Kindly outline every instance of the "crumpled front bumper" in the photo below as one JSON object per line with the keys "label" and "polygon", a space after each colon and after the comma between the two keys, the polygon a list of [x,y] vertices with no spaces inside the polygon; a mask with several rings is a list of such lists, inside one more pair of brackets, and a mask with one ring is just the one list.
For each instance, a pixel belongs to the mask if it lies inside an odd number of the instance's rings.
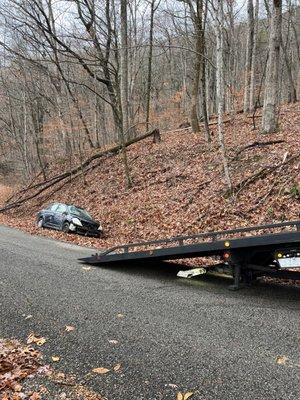
{"label": "crumpled front bumper", "polygon": [[69,227],[70,231],[75,232],[82,235],[89,236],[93,236],[97,237],[101,236],[102,232],[102,230],[94,229],[92,227],[84,226],[79,226],[72,223],[71,223]]}

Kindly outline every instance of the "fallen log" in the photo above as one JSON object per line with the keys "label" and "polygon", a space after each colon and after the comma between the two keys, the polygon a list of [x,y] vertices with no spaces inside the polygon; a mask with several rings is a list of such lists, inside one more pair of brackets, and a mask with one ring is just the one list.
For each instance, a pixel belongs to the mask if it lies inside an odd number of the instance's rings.
{"label": "fallen log", "polygon": [[[73,176],[77,177],[77,173],[85,170],[93,161],[108,155],[112,155],[118,153],[122,149],[122,145],[118,144],[103,151],[95,154],[88,158],[82,163],[78,165],[72,169],[63,173],[59,174],[44,181],[27,188],[25,192],[35,189],[39,189],[36,192],[26,197],[24,197],[11,203],[5,205],[4,207],[0,208],[0,212],[8,211],[9,210],[20,207],[24,203],[36,197],[49,188],[54,185],[69,177]],[[151,130],[143,135],[136,138],[130,140],[125,143],[126,148],[136,143],[153,135],[155,130]],[[14,195],[16,196],[20,193],[24,193],[24,188],[22,190]]]}
{"label": "fallen log", "polygon": [[237,151],[235,155],[232,157],[231,161],[232,161],[236,160],[241,153],[246,150],[255,147],[261,147],[276,144],[285,143],[285,140],[275,140],[271,141],[263,141],[265,142],[256,141],[243,147]]}
{"label": "fallen log", "polygon": [[[190,130],[192,128],[189,126],[186,127],[177,129],[167,130],[169,131],[164,131],[161,133],[176,133]],[[208,125],[210,126],[217,125],[218,123],[218,121],[210,121]],[[232,118],[231,118],[224,120],[223,123],[228,123],[232,121]],[[203,126],[204,124],[202,123],[199,125]]]}
{"label": "fallen log", "polygon": [[259,179],[265,178],[267,175],[279,169],[281,170],[283,167],[289,164],[299,158],[300,158],[300,153],[298,153],[288,158],[286,157],[283,161],[275,165],[263,167],[258,171],[249,177],[246,178],[237,184],[230,190],[226,191],[226,195],[229,195],[233,193],[237,196],[238,196],[240,192],[250,185],[257,181]]}

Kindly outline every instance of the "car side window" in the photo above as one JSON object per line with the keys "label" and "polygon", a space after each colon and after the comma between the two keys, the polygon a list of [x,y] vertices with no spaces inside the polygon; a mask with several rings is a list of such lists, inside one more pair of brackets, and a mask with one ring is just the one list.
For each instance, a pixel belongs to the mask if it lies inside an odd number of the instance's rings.
{"label": "car side window", "polygon": [[59,204],[56,203],[52,205],[50,209],[52,212],[56,211],[57,207],[58,209]]}
{"label": "car side window", "polygon": [[56,208],[56,212],[61,213],[67,212],[67,207],[63,204],[59,204],[57,210]]}

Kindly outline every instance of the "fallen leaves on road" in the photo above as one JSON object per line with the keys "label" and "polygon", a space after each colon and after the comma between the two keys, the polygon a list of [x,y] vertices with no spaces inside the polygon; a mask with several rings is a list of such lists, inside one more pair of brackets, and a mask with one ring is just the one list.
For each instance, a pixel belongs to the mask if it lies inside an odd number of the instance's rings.
{"label": "fallen leaves on road", "polygon": [[124,318],[124,315],[120,313],[118,313],[117,316],[119,318]]}
{"label": "fallen leaves on road", "polygon": [[170,383],[165,385],[166,386],[168,386],[172,388],[178,388],[178,385]]}
{"label": "fallen leaves on road", "polygon": [[113,368],[115,372],[119,371],[121,367],[121,364],[118,364]]}
{"label": "fallen leaves on road", "polygon": [[101,398],[101,395],[89,389],[82,385],[76,385],[76,386],[73,391],[73,392],[76,397],[74,398],[73,396],[72,398],[80,400],[80,399],[89,400],[104,400],[102,396]]}
{"label": "fallen leaves on road", "polygon": [[29,400],[40,400],[41,398],[41,396],[36,392],[34,393],[30,396]]}
{"label": "fallen leaves on road", "polygon": [[91,270],[91,267],[87,267],[83,266],[82,269],[83,270],[87,271]]}
{"label": "fallen leaves on road", "polygon": [[74,326],[66,325],[65,327],[65,331],[70,332],[75,330],[75,327]]}
{"label": "fallen leaves on road", "polygon": [[[75,375],[68,375],[62,372],[56,370],[47,365],[42,365],[42,354],[37,350],[30,346],[22,344],[18,340],[0,339],[0,400],[36,400],[53,399],[92,400],[104,400],[100,394],[77,382]],[[65,389],[62,396],[57,397],[60,391],[57,390],[57,384],[64,385]],[[53,356],[51,360],[58,361],[61,357]],[[31,378],[26,381],[23,385],[23,381],[27,378]],[[32,345],[37,345],[33,339]],[[41,377],[43,380],[41,385]]]}
{"label": "fallen leaves on road", "polygon": [[48,367],[42,367],[41,360],[41,353],[33,348],[22,344],[16,340],[10,340],[0,339],[0,391],[4,395],[0,398],[3,400],[16,400],[28,398],[35,400],[39,399],[39,397],[30,397],[22,392],[22,380],[29,376],[36,374],[48,373]]}
{"label": "fallen leaves on road", "polygon": [[110,372],[110,370],[106,368],[100,367],[98,368],[94,368],[92,371],[97,374],[105,374],[109,372]]}
{"label": "fallen leaves on road", "polygon": [[58,356],[52,356],[51,358],[53,362],[57,362],[60,361],[60,357]]}
{"label": "fallen leaves on road", "polygon": [[[99,368],[95,368],[91,371],[97,374],[102,374],[100,375],[106,374],[111,371],[110,369],[102,367],[97,367]],[[120,363],[116,364],[113,368],[113,371],[118,372],[121,368],[121,364]]]}
{"label": "fallen leaves on road", "polygon": [[29,335],[27,339],[27,344],[31,344],[34,343],[38,345],[38,346],[42,346],[46,341],[47,340],[43,337],[37,336],[33,333],[29,334]]}
{"label": "fallen leaves on road", "polygon": [[52,370],[50,375],[49,376],[49,380],[54,383],[59,384],[66,386],[76,386],[76,379],[74,375],[66,374],[62,372],[58,371]]}
{"label": "fallen leaves on road", "polygon": [[179,392],[178,394],[177,392],[177,396],[176,400],[187,400],[192,397],[194,393],[193,392],[189,392],[183,393]]}
{"label": "fallen leaves on road", "polygon": [[285,365],[288,359],[286,356],[277,356],[276,359],[276,363],[280,365]]}
{"label": "fallen leaves on road", "polygon": [[110,342],[108,343],[114,344],[118,344],[118,341],[113,339],[112,339],[108,341]]}

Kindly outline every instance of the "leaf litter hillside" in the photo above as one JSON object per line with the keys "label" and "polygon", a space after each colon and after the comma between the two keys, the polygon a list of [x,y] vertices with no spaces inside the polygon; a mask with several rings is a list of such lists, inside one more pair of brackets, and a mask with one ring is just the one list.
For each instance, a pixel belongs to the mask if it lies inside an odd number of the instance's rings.
{"label": "leaf litter hillside", "polygon": [[[59,238],[83,245],[87,245],[102,248],[117,244],[222,229],[288,220],[299,219],[300,179],[299,175],[300,161],[300,103],[282,106],[279,120],[280,132],[270,135],[262,135],[258,130],[253,130],[252,118],[241,114],[232,117],[230,122],[225,124],[225,139],[234,193],[229,192],[224,179],[217,138],[216,126],[212,126],[213,140],[211,144],[207,144],[201,134],[192,134],[187,130],[162,133],[162,142],[154,143],[150,137],[128,147],[128,155],[134,187],[125,190],[122,160],[120,155],[107,155],[94,163],[86,174],[86,185],[81,176],[74,179],[68,179],[64,185],[58,183],[16,209],[0,214],[0,222],[34,233]],[[71,203],[86,208],[94,217],[102,222],[105,232],[104,238],[96,239],[75,235],[64,235],[59,232],[47,230],[38,230],[35,225],[35,214],[39,208],[53,201]],[[55,166],[51,166],[53,174],[57,173]],[[259,116],[255,124],[260,125]]]}

